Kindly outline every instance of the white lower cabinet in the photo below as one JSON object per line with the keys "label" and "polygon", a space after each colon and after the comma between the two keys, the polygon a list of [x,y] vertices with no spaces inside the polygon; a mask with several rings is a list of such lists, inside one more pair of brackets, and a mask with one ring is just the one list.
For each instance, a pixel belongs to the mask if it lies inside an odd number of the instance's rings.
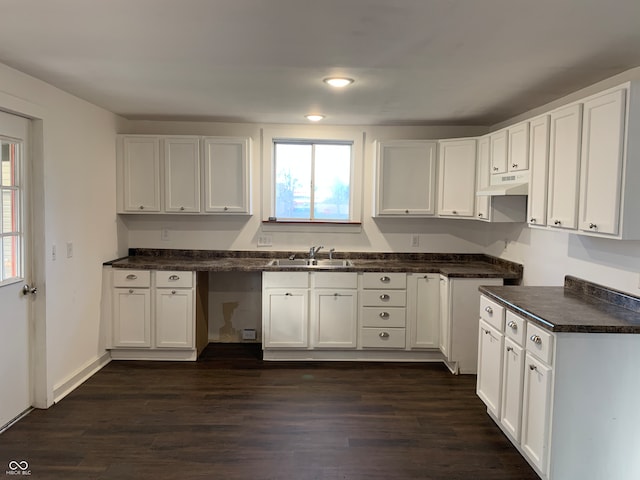
{"label": "white lower cabinet", "polygon": [[437,349],[439,345],[439,331],[440,295],[439,274],[421,274],[407,274],[407,326],[410,330],[409,344],[412,349],[419,349],[424,348]]}
{"label": "white lower cabinet", "polygon": [[480,320],[478,344],[478,360],[477,393],[486,405],[489,411],[499,417],[501,404],[502,376],[502,356],[504,341],[504,334],[495,329],[485,322]]}
{"label": "white lower cabinet", "polygon": [[500,412],[499,416],[501,424],[516,441],[520,440],[521,425],[522,419],[522,408],[524,368],[524,349],[516,343],[511,338],[505,338],[502,359],[502,386]]}
{"label": "white lower cabinet", "polygon": [[357,273],[346,272],[342,273],[319,272],[311,274],[313,287],[310,324],[311,328],[311,347],[319,348],[354,349],[357,345],[358,294],[357,287]]}
{"label": "white lower cabinet", "polygon": [[197,356],[195,340],[195,272],[185,271],[163,271],[112,269],[112,312],[111,333],[108,343],[113,359],[140,359],[195,360]]}
{"label": "white lower cabinet", "polygon": [[309,274],[305,272],[263,272],[263,348],[307,348],[309,344],[308,334],[309,314]]}

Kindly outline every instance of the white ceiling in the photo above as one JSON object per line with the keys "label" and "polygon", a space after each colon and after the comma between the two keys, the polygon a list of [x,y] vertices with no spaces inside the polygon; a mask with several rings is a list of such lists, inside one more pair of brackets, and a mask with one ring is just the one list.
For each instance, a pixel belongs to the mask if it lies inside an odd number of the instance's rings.
{"label": "white ceiling", "polygon": [[[2,0],[0,4],[0,61],[125,117],[139,119],[172,119],[280,123],[303,123],[305,113],[323,113],[328,124],[493,124],[640,64],[640,0],[137,0]],[[339,74],[354,78],[357,82],[346,90],[334,91],[321,82],[324,77]]]}

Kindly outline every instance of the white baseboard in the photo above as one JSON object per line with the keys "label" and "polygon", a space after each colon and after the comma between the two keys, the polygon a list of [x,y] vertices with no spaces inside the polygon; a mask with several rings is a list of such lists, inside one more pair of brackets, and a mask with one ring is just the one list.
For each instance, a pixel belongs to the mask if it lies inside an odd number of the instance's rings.
{"label": "white baseboard", "polygon": [[53,397],[54,403],[57,403],[106,365],[111,361],[111,355],[107,350],[106,352],[94,360],[90,362],[78,370],[64,381],[54,386],[53,393]]}

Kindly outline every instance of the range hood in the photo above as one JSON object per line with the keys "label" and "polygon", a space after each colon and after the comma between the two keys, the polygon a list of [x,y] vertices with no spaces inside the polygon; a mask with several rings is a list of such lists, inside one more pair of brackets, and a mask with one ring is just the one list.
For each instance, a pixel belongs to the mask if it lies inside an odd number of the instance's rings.
{"label": "range hood", "polygon": [[476,192],[476,195],[481,196],[494,196],[517,195],[528,195],[528,183],[509,183],[511,184],[504,183],[506,184],[495,185],[491,185],[481,190]]}
{"label": "range hood", "polygon": [[499,174],[491,175],[489,184],[476,192],[476,195],[481,196],[498,196],[521,195],[528,195],[529,171],[513,172],[507,175]]}

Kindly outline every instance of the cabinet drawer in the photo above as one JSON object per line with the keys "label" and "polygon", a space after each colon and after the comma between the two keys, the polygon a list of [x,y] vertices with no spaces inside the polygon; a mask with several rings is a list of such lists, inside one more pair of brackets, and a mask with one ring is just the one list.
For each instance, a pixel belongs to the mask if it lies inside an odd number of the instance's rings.
{"label": "cabinet drawer", "polygon": [[523,347],[526,331],[526,321],[521,317],[509,311],[506,311],[505,329],[505,333],[508,338],[510,338],[519,345]]}
{"label": "cabinet drawer", "polygon": [[406,325],[406,308],[400,307],[390,307],[386,308],[374,307],[364,307],[362,310],[362,325],[366,327],[399,327],[404,328]]}
{"label": "cabinet drawer", "polygon": [[553,346],[553,335],[549,332],[529,322],[527,323],[526,344],[525,348],[528,352],[537,357],[544,362],[550,365],[552,364]]}
{"label": "cabinet drawer", "polygon": [[327,273],[321,272],[316,273],[312,273],[314,280],[314,284],[316,288],[352,289],[357,289],[357,273],[353,272],[331,272]]}
{"label": "cabinet drawer", "polygon": [[403,328],[364,328],[361,330],[362,336],[362,348],[396,348],[398,349],[405,348],[405,340],[406,330]]}
{"label": "cabinet drawer", "polygon": [[395,273],[373,272],[365,272],[363,275],[363,289],[406,289],[406,273]]}
{"label": "cabinet drawer", "polygon": [[485,296],[481,296],[480,301],[480,318],[484,320],[492,326],[500,331],[504,331],[505,308]]}
{"label": "cabinet drawer", "polygon": [[162,288],[166,287],[185,288],[189,288],[193,287],[193,273],[190,271],[155,271],[156,281],[156,287]]}
{"label": "cabinet drawer", "polygon": [[118,269],[113,269],[113,283],[115,287],[150,287],[150,270],[140,270]]}
{"label": "cabinet drawer", "polygon": [[366,290],[362,292],[362,306],[378,306],[401,307],[406,307],[406,291],[390,290]]}
{"label": "cabinet drawer", "polygon": [[263,272],[263,288],[285,288],[289,287],[298,288],[308,288],[309,284],[309,276],[308,272]]}

